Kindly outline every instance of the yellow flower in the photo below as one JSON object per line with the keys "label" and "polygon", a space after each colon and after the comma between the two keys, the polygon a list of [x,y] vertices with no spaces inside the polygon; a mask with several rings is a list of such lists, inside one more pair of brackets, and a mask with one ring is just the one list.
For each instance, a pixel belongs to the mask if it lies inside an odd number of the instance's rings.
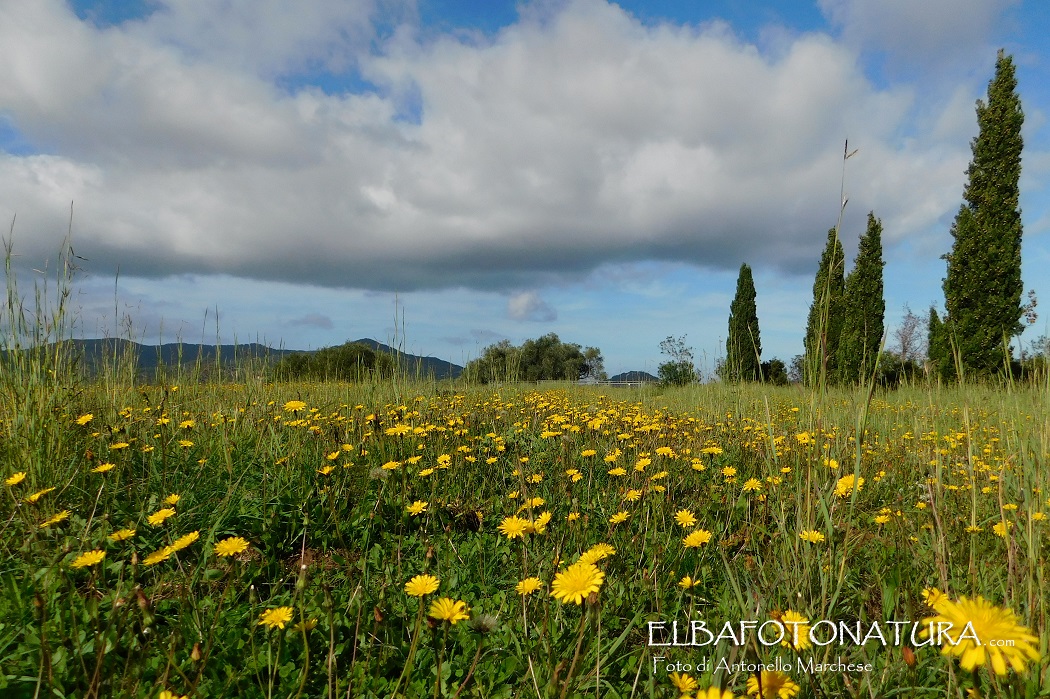
{"label": "yellow flower", "polygon": [[230,537],[217,543],[214,548],[215,554],[220,557],[229,557],[241,553],[247,549],[249,545],[247,541],[241,537]]}
{"label": "yellow flower", "polygon": [[428,502],[418,500],[406,507],[406,511],[412,516],[418,516],[427,510]]}
{"label": "yellow flower", "polygon": [[77,424],[82,426],[87,424],[92,421],[94,416],[90,413],[85,413],[87,414],[82,415],[75,420]]}
{"label": "yellow flower", "polygon": [[726,479],[735,477],[737,473],[737,469],[730,466],[726,466],[721,469],[722,474]]}
{"label": "yellow flower", "polygon": [[1013,528],[1013,523],[1009,521],[1005,522],[999,521],[1001,522],[996,523],[992,528],[995,535],[1000,537],[1005,538],[1008,531]]}
{"label": "yellow flower", "polygon": [[188,699],[188,695],[178,695],[177,693],[167,690],[162,690],[158,695],[157,699]]}
{"label": "yellow flower", "polygon": [[264,625],[270,628],[276,627],[283,629],[286,623],[290,622],[293,615],[293,608],[285,606],[267,610],[261,615],[258,625]]}
{"label": "yellow flower", "polygon": [[564,603],[572,602],[580,605],[588,595],[598,592],[604,580],[605,574],[592,564],[588,563],[577,562],[556,575],[551,587],[551,595]]}
{"label": "yellow flower", "polygon": [[1040,658],[1038,650],[1039,640],[1028,628],[1020,624],[1017,616],[1009,608],[999,608],[979,596],[972,600],[964,596],[954,603],[943,596],[933,606],[938,615],[923,620],[923,625],[946,623],[951,625],[946,631],[950,641],[941,645],[942,655],[959,657],[961,669],[971,671],[980,666],[989,665],[997,675],[1005,675],[1010,668],[1019,673],[1024,671],[1028,662],[1038,662]]}
{"label": "yellow flower", "polygon": [[623,522],[628,519],[629,515],[626,511],[620,511],[609,518],[609,522],[612,524],[618,524]]}
{"label": "yellow flower", "polygon": [[401,466],[401,463],[397,461],[390,461],[385,463],[380,467],[384,470],[395,470]]}
{"label": "yellow flower", "polygon": [[518,517],[514,515],[505,518],[497,528],[503,534],[509,539],[519,537],[523,537],[528,531],[531,524],[529,521]]}
{"label": "yellow flower", "polygon": [[521,581],[516,585],[515,589],[518,594],[522,596],[527,596],[538,590],[542,587],[541,581],[536,577],[530,577]]}
{"label": "yellow flower", "polygon": [[109,535],[108,537],[111,541],[118,542],[128,539],[134,536],[136,532],[136,529],[127,528],[121,529]]}
{"label": "yellow flower", "polygon": [[103,463],[90,471],[96,473],[104,473],[115,468],[115,464],[107,462],[108,463]]}
{"label": "yellow flower", "polygon": [[188,448],[193,446],[194,442],[190,440],[183,439],[178,441],[179,446],[183,448]]}
{"label": "yellow flower", "polygon": [[607,543],[597,543],[580,556],[578,563],[587,563],[594,564],[606,558],[615,554],[617,550]]}
{"label": "yellow flower", "polygon": [[16,472],[9,477],[4,480],[5,486],[14,486],[22,482],[26,477],[26,472]]}
{"label": "yellow flower", "polygon": [[192,429],[195,425],[195,421],[192,419],[185,419],[178,424],[181,429]]}
{"label": "yellow flower", "polygon": [[174,506],[179,502],[180,498],[179,494],[171,494],[163,500],[163,503],[169,505]]}
{"label": "yellow flower", "polygon": [[459,621],[469,619],[468,609],[464,601],[456,601],[446,597],[432,602],[428,614],[432,618],[443,621],[447,621],[454,626]]}
{"label": "yellow flower", "polygon": [[683,538],[683,543],[686,548],[697,548],[708,543],[712,537],[712,533],[706,530],[698,529]]}
{"label": "yellow flower", "polygon": [[329,464],[321,468],[316,470],[317,473],[323,475],[328,475],[335,470],[335,466]]}
{"label": "yellow flower", "polygon": [[184,535],[171,544],[170,549],[171,547],[172,552],[176,552],[186,548],[199,539],[199,531],[194,531]]}
{"label": "yellow flower", "polygon": [[550,512],[545,511],[539,514],[534,521],[530,522],[532,532],[539,534],[545,534],[546,528],[550,521],[552,516]]}
{"label": "yellow flower", "polygon": [[306,408],[306,403],[302,401],[296,400],[292,400],[286,402],[283,407],[284,410],[291,412],[300,411]]}
{"label": "yellow flower", "polygon": [[780,617],[786,632],[782,645],[792,648],[797,651],[808,649],[812,645],[809,637],[810,627],[807,618],[793,610],[789,610]]}
{"label": "yellow flower", "polygon": [[747,681],[747,694],[758,696],[762,699],[789,699],[799,693],[801,687],[793,682],[789,676],[778,671],[762,671],[759,676],[752,675]]}
{"label": "yellow flower", "polygon": [[170,558],[173,551],[171,546],[164,546],[147,556],[143,562],[145,566],[149,567],[160,563]]}
{"label": "yellow flower", "polygon": [[305,621],[301,621],[295,624],[292,629],[299,634],[312,630],[317,627],[318,621],[315,617]]}
{"label": "yellow flower", "polygon": [[856,478],[853,474],[849,474],[838,479],[835,489],[834,494],[840,498],[850,497],[855,489],[858,493],[862,488],[865,482],[865,478]]}
{"label": "yellow flower", "polygon": [[63,521],[69,517],[71,513],[69,510],[63,510],[53,516],[45,522],[41,523],[40,527],[45,528]]}
{"label": "yellow flower", "polygon": [[607,472],[609,475],[616,476],[623,476],[627,473],[625,469],[621,467],[617,467],[612,469]]}
{"label": "yellow flower", "polygon": [[624,496],[624,500],[628,502],[634,502],[638,500],[642,496],[642,491],[637,489],[631,489],[626,492]]}
{"label": "yellow flower", "polygon": [[418,597],[433,593],[437,590],[440,581],[435,577],[425,574],[414,576],[405,586],[405,590],[408,595]]}
{"label": "yellow flower", "polygon": [[687,528],[693,527],[698,521],[694,514],[689,510],[683,509],[676,512],[675,517],[676,522],[680,525]]}
{"label": "yellow flower", "polygon": [[34,504],[40,500],[43,496],[55,490],[54,486],[38,491],[30,495],[26,498],[24,502],[28,504]]}
{"label": "yellow flower", "polygon": [[94,566],[101,562],[105,557],[105,552],[101,550],[94,550],[82,554],[75,559],[70,565],[71,568],[80,568]]}
{"label": "yellow flower", "polygon": [[683,674],[676,672],[672,672],[669,676],[670,681],[680,693],[684,695],[690,693],[698,688],[698,683],[692,676]]}
{"label": "yellow flower", "polygon": [[743,492],[759,492],[762,488],[762,482],[756,478],[752,478],[747,480],[744,484],[742,488]]}
{"label": "yellow flower", "polygon": [[579,512],[570,512],[566,518],[567,522],[572,522],[577,520],[581,517]]}
{"label": "yellow flower", "polygon": [[695,581],[689,576],[685,576],[679,581],[678,586],[684,589],[688,589],[696,585],[696,581]]}
{"label": "yellow flower", "polygon": [[112,450],[119,450],[124,449],[130,446],[128,442],[119,442],[111,445],[110,448]]}
{"label": "yellow flower", "polygon": [[597,451],[593,449],[586,449],[581,452],[581,456],[585,458],[592,457],[596,455]]}
{"label": "yellow flower", "polygon": [[715,686],[711,686],[706,689],[698,691],[696,695],[696,699],[736,699],[730,690],[722,690]]}
{"label": "yellow flower", "polygon": [[175,510],[170,508],[164,508],[156,512],[148,517],[147,520],[152,526],[160,526],[168,518],[175,515]]}
{"label": "yellow flower", "polygon": [[799,535],[801,540],[813,543],[821,543],[825,541],[825,537],[824,534],[816,530],[802,530]]}

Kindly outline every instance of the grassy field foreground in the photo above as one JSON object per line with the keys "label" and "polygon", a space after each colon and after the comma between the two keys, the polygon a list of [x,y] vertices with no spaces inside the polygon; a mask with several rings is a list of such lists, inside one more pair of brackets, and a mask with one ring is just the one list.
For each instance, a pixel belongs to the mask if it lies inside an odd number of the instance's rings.
{"label": "grassy field foreground", "polygon": [[[1050,695],[1046,573],[1050,435],[1046,389],[914,388],[883,395],[753,387],[699,386],[662,392],[515,386],[458,390],[411,384],[136,384],[65,382],[45,373],[6,381],[0,413],[0,695],[20,697],[371,697],[676,697],[680,696],[935,697]],[[956,621],[958,643],[922,644],[930,619]],[[958,636],[967,620],[981,643]],[[783,643],[768,643],[779,627],[789,629]]]}

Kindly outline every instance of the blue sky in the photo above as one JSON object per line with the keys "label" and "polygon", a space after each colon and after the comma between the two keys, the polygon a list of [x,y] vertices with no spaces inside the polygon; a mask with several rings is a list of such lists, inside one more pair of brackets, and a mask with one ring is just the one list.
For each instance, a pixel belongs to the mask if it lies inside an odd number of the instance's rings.
{"label": "blue sky", "polygon": [[[956,0],[820,0],[816,2],[534,0],[522,3],[421,0],[318,0],[299,4],[270,0],[42,0],[0,4],[0,219],[14,224],[14,262],[24,284],[57,258],[73,201],[73,247],[83,259],[75,300],[77,334],[90,337],[119,333],[143,341],[254,341],[307,350],[367,336],[462,364],[502,337],[515,343],[547,333],[602,349],[609,372],[657,369],[661,339],[684,335],[707,372],[722,353],[739,264],[754,268],[764,358],[799,354],[817,259],[837,215],[844,140],[859,152],[847,162],[842,239],[851,262],[869,210],[884,222],[886,323],[891,334],[908,306],[919,314],[942,302],[941,280],[976,125],[974,102],[984,96],[1000,46],[1014,57],[1026,119],[1022,197],[1025,287],[1050,300],[1050,125],[1050,49],[1041,29],[1050,25],[1050,2],[972,0],[962,13]],[[1022,344],[1049,331],[1045,315],[1023,334]]]}

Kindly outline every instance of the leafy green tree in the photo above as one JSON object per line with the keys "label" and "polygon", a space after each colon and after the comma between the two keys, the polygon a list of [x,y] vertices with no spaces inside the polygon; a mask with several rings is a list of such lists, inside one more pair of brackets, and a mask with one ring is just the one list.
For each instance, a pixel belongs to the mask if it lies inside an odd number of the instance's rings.
{"label": "leafy green tree", "polygon": [[786,364],[780,359],[775,357],[768,361],[761,363],[761,369],[763,380],[768,383],[777,386],[783,386],[788,385],[791,381]]}
{"label": "leafy green tree", "polygon": [[827,243],[821,258],[813,287],[813,301],[809,311],[804,342],[805,352],[805,383],[813,385],[823,376],[830,378],[835,376],[837,352],[842,325],[842,311],[844,292],[844,252],[836,230],[832,228],[828,233]]}
{"label": "leafy green tree", "polygon": [[729,321],[726,358],[723,368],[724,374],[723,379],[730,381],[755,381],[761,379],[761,344],[756,303],[756,293],[751,268],[746,264],[742,264],[739,272],[735,297],[731,305]]}
{"label": "leafy green tree", "polygon": [[482,383],[510,381],[577,380],[586,376],[602,377],[604,360],[599,349],[592,347],[582,348],[579,344],[562,342],[556,333],[550,333],[539,338],[526,340],[520,347],[512,346],[507,339],[487,347],[481,357],[468,363],[464,370],[466,380]]}
{"label": "leafy green tree", "polygon": [[280,380],[294,380],[303,379],[348,381],[355,382],[373,379],[382,379],[392,377],[397,365],[394,357],[384,352],[379,352],[365,344],[348,342],[338,346],[323,348],[314,352],[304,352],[288,355],[280,360],[274,367],[274,376]]}
{"label": "leafy green tree", "polygon": [[884,331],[885,307],[883,281],[883,261],[881,240],[882,222],[869,212],[866,232],[861,238],[853,269],[845,281],[842,328],[837,351],[837,379],[844,383],[855,383],[865,380],[872,375],[878,358]]}
{"label": "leafy green tree", "polygon": [[700,379],[695,367],[693,349],[685,344],[685,335],[678,338],[668,336],[660,345],[661,353],[669,356],[669,361],[660,364],[657,373],[662,384],[678,386],[689,384]]}
{"label": "leafy green tree", "polygon": [[1021,332],[1022,303],[1021,256],[1022,225],[1019,207],[1019,181],[1021,166],[1023,116],[1012,59],[999,50],[994,78],[989,82],[987,102],[979,100],[976,108],[979,132],[971,143],[972,155],[962,204],[951,229],[953,243],[951,251],[943,257],[947,260],[947,275],[943,283],[947,314],[944,322],[957,348],[963,368],[977,376],[988,376],[1002,366],[1004,342]]}

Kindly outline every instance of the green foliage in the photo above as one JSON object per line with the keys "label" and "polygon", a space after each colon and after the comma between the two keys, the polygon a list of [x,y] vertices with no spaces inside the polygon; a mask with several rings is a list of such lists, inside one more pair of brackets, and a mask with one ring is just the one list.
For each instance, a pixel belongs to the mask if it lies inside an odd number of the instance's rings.
{"label": "green foliage", "polygon": [[682,386],[698,381],[700,377],[695,367],[693,349],[685,344],[685,335],[677,338],[669,336],[660,343],[661,353],[669,357],[669,361],[661,363],[658,368],[658,376],[662,384],[669,386]]}
{"label": "green foliage", "polygon": [[331,380],[355,382],[390,378],[395,372],[397,365],[393,356],[383,352],[379,352],[365,344],[352,342],[348,342],[338,346],[325,348],[312,352],[295,353],[282,358],[274,367],[273,374],[278,380]]}
{"label": "green foliage", "polygon": [[761,380],[761,343],[756,303],[756,293],[751,268],[746,264],[742,264],[739,272],[735,297],[731,305],[726,348],[726,359],[723,365],[723,379],[731,382]]}
{"label": "green foliage", "polygon": [[953,360],[952,345],[947,328],[937,312],[936,308],[931,305],[929,313],[927,345],[927,359],[930,371],[937,376],[947,379],[955,378],[955,364]]}
{"label": "green foliage", "polygon": [[1023,116],[1012,59],[1000,50],[993,79],[989,82],[987,102],[978,100],[977,113],[979,132],[971,143],[972,155],[964,199],[951,230],[953,241],[952,250],[943,257],[947,260],[947,274],[943,284],[947,313],[945,321],[965,371],[977,377],[988,377],[1003,365],[1004,344],[1021,331],[1022,304],[1021,255],[1022,226],[1019,207],[1019,181],[1021,166]]}
{"label": "green foliage", "polygon": [[883,261],[881,240],[882,222],[869,212],[866,233],[862,235],[854,267],[845,281],[842,327],[837,350],[837,379],[844,383],[862,383],[869,379],[875,367],[884,333],[885,304],[883,290]]}
{"label": "green foliage", "polygon": [[520,347],[512,346],[507,339],[486,348],[481,357],[468,363],[464,370],[464,376],[469,382],[484,383],[513,381],[576,380],[589,376],[599,379],[604,377],[604,361],[599,349],[592,347],[582,348],[579,344],[562,342],[554,332],[535,339],[526,340]]}
{"label": "green foliage", "polygon": [[805,371],[804,380],[807,385],[816,385],[822,376],[827,378],[835,376],[838,345],[842,327],[842,311],[844,300],[844,252],[836,230],[832,228],[828,232],[827,244],[822,255],[813,286],[813,300],[809,311],[804,342],[805,352]]}
{"label": "green foliage", "polygon": [[789,376],[787,367],[784,361],[774,357],[770,360],[761,364],[761,372],[764,382],[777,386],[783,386],[788,385],[791,381]]}

